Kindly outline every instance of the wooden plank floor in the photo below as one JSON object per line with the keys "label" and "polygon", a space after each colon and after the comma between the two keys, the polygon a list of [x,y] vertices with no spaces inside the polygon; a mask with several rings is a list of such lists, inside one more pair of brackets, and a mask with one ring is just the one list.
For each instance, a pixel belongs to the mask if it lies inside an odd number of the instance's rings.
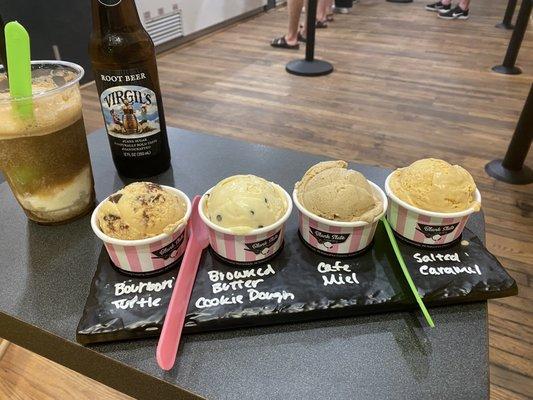
{"label": "wooden plank floor", "polygon": [[[271,49],[268,43],[273,36],[282,33],[286,24],[286,10],[278,9],[159,56],[158,60],[168,125],[235,138],[386,167],[399,167],[426,156],[439,157],[468,167],[481,190],[486,218],[488,247],[502,261],[519,285],[519,296],[491,301],[489,306],[491,395],[493,399],[527,399],[533,395],[533,290],[532,286],[533,246],[533,186],[512,186],[489,179],[482,170],[486,162],[503,155],[533,79],[533,32],[527,32],[518,61],[525,73],[516,77],[491,73],[490,67],[501,62],[511,33],[493,28],[503,15],[505,0],[474,0],[470,21],[444,21],[423,10],[424,2],[418,0],[410,4],[393,4],[380,0],[361,0],[350,15],[339,15],[329,29],[318,31],[317,56],[333,63],[336,70],[331,76],[312,79],[291,76],[284,71],[285,62],[303,55],[303,49],[297,52]],[[0,363],[0,393],[16,393],[21,398],[39,398],[31,381],[15,379],[9,376],[35,363],[35,358],[14,347],[7,351],[18,355]],[[73,398],[83,378],[54,367],[46,370],[46,375],[34,371],[37,380],[47,379],[57,389],[52,398]],[[85,117],[88,132],[100,128],[102,124],[95,88],[93,84],[83,90]],[[106,398],[125,398],[111,393]],[[533,167],[533,154],[527,161]]]}
{"label": "wooden plank floor", "polygon": [[34,354],[25,349],[11,344],[0,362],[0,400],[57,400],[61,399],[68,400],[94,400],[98,399],[107,400],[127,400],[132,398],[73,371]]}

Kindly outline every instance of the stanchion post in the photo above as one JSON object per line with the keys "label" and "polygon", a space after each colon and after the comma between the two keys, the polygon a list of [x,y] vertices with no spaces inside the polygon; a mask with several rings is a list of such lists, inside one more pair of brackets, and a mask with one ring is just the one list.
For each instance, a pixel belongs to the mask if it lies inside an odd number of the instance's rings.
{"label": "stanchion post", "polygon": [[497,73],[508,74],[519,74],[523,71],[515,65],[516,61],[525,32],[527,28],[529,19],[531,12],[533,0],[523,0],[517,17],[516,24],[511,37],[504,60],[502,65],[495,66],[491,69]]}
{"label": "stanchion post", "polygon": [[316,21],[317,0],[309,0],[308,2],[306,11],[307,15],[307,25],[306,52],[305,59],[301,60],[293,60],[286,65],[286,71],[292,74],[302,76],[320,76],[330,74],[333,70],[333,66],[328,62],[321,60],[316,60],[314,57]]}
{"label": "stanchion post", "polygon": [[309,62],[314,61],[314,54],[316,31],[316,18],[317,4],[317,0],[310,0],[307,2],[306,19],[307,17],[306,48],[306,55],[305,60]]}
{"label": "stanchion post", "polygon": [[533,137],[533,83],[525,103],[510,143],[505,156],[503,160],[495,160],[487,164],[485,168],[487,173],[496,179],[513,184],[524,184],[533,183],[533,171],[528,167],[524,165],[527,156],[530,149]]}
{"label": "stanchion post", "polygon": [[498,28],[512,30],[514,27],[513,23],[512,25],[512,20],[516,6],[517,0],[508,0],[508,2],[502,22],[496,25],[494,25]]}

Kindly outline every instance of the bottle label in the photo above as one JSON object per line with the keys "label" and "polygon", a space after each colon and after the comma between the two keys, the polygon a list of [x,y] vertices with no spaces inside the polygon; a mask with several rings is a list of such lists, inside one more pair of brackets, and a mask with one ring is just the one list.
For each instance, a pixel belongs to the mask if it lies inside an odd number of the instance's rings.
{"label": "bottle label", "polygon": [[100,94],[100,99],[103,115],[113,154],[128,158],[142,158],[153,157],[159,153],[161,145],[161,130],[158,105],[158,101],[151,78],[147,72],[139,68],[115,71],[95,71]]}
{"label": "bottle label", "polygon": [[111,6],[109,7],[115,6],[121,3],[122,0],[98,0],[100,4],[101,4],[105,6]]}

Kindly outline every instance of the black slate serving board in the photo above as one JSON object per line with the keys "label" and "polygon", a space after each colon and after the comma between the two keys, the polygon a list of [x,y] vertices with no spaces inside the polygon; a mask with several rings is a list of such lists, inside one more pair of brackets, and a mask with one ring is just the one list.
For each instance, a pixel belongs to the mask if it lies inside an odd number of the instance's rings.
{"label": "black slate serving board", "polygon": [[[348,258],[331,257],[319,254],[307,247],[299,238],[296,225],[288,227],[283,248],[275,258],[263,264],[250,267],[235,266],[222,261],[208,249],[203,254],[188,310],[184,332],[189,333],[356,315],[417,308],[410,293],[387,238],[384,228],[380,223],[373,245],[364,253]],[[124,275],[113,267],[103,247],[82,318],[77,329],[77,341],[84,344],[158,336],[162,325],[177,271],[173,269],[155,277],[139,278]],[[471,231],[466,229],[461,240],[450,248],[435,250],[421,249],[400,241],[400,248],[419,292],[428,306],[471,302],[517,294],[517,285],[497,260]]]}

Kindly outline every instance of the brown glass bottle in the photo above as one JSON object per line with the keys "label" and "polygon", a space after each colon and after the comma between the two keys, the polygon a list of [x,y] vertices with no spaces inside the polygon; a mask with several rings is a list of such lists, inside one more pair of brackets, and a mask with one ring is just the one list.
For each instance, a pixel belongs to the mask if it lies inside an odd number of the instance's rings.
{"label": "brown glass bottle", "polygon": [[118,172],[126,177],[141,178],[158,174],[168,169],[170,165],[170,153],[160,90],[154,45],[149,35],[141,24],[134,0],[92,0],[92,10],[93,26],[89,46],[89,51],[113,159]]}

